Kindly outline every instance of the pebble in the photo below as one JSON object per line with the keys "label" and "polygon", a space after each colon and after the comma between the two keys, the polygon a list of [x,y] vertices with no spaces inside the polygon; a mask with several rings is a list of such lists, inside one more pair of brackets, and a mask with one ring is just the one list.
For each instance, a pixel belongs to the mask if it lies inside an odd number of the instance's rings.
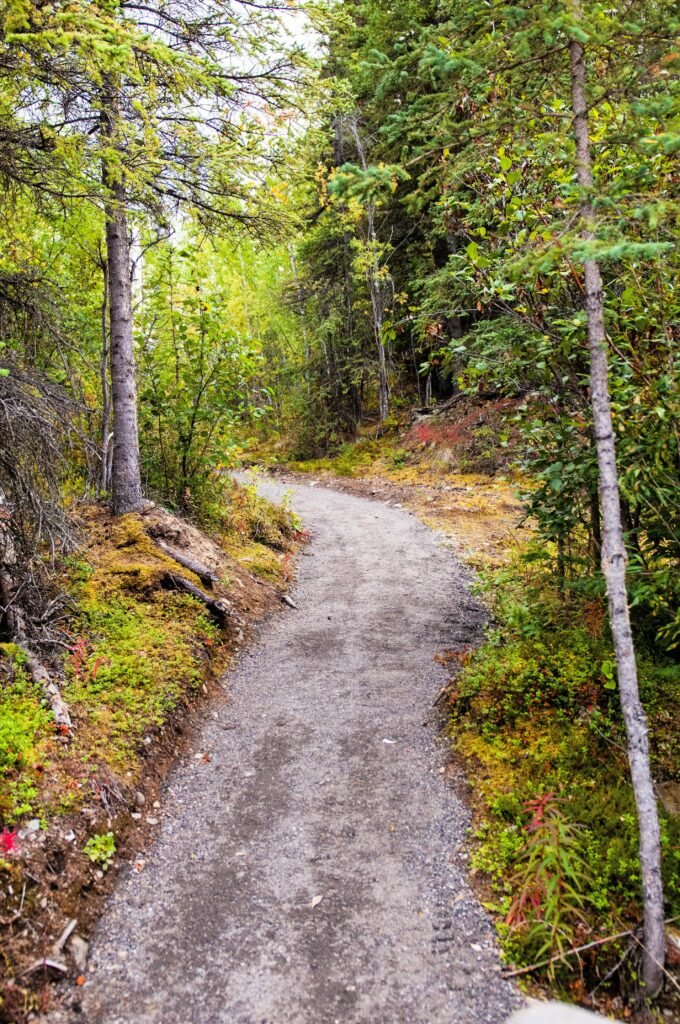
{"label": "pebble", "polygon": [[70,939],[68,944],[68,948],[78,972],[82,972],[85,970],[89,948],[89,943],[79,935],[73,934]]}

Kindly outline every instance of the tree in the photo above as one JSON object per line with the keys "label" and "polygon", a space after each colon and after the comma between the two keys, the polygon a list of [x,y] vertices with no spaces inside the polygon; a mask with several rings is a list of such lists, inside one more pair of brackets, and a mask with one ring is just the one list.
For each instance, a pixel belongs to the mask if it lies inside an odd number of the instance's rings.
{"label": "tree", "polygon": [[[134,359],[129,244],[130,227],[146,217],[166,225],[181,207],[195,210],[205,225],[234,221],[248,228],[260,222],[252,179],[259,177],[274,154],[261,145],[270,111],[282,105],[294,65],[288,53],[271,53],[276,27],[276,3],[252,4],[215,0],[198,10],[186,0],[170,5],[155,0],[141,7],[130,0],[89,4],[78,1],[44,10],[30,3],[21,4],[6,36],[8,66],[20,67],[28,54],[35,66],[31,88],[42,101],[31,109],[39,117],[30,130],[79,158],[70,160],[69,171],[83,193],[102,205],[105,212],[110,321],[111,396],[113,415],[112,500],[116,514],[139,508],[142,498]],[[91,167],[101,165],[100,181],[92,178]],[[41,187],[58,190],[56,179]]]}
{"label": "tree", "polygon": [[[627,557],[621,514],[620,493],[610,395],[602,276],[596,258],[586,258],[583,265],[590,360],[590,385],[595,440],[599,470],[600,505],[602,520],[602,569],[606,580],[611,630],[614,643],[621,703],[628,739],[628,754],[640,828],[640,858],[643,881],[645,945],[643,963],[643,976],[647,994],[653,999],[664,985],[665,935],[659,818],[650,765],[647,720],[640,700],[634,642],[632,634],[626,578]],[[597,239],[597,224],[593,202],[594,182],[589,131],[586,77],[586,51],[582,36],[582,18],[579,0],[571,0],[574,23],[569,48],[578,183],[583,193],[581,208],[583,242],[590,244]]]}

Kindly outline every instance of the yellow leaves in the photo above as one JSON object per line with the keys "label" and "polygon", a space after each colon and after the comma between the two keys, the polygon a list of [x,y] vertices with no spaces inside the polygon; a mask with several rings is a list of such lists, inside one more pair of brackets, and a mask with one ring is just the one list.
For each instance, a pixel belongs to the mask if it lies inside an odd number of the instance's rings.
{"label": "yellow leaves", "polygon": [[278,183],[274,183],[270,188],[270,192],[275,201],[287,204],[289,203],[289,182],[280,182]]}

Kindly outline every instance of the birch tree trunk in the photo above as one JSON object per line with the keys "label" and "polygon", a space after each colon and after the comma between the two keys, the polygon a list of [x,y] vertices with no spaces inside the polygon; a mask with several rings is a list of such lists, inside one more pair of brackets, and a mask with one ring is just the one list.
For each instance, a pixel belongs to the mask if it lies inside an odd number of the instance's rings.
{"label": "birch tree trunk", "polygon": [[[602,568],[606,582],[611,628],[615,651],[620,698],[627,736],[628,754],[638,817],[644,910],[643,978],[646,996],[655,997],[663,986],[665,949],[664,906],[661,872],[660,834],[657,805],[650,768],[647,721],[640,699],[626,585],[627,556],[624,543],[608,376],[607,342],[604,317],[602,281],[598,263],[588,258],[584,263],[585,293],[590,361],[590,386],[598,464],[602,531]],[[586,87],[585,51],[582,42],[574,40],[570,43],[570,67],[578,182],[583,190],[582,213],[582,237],[586,243],[595,239],[595,214],[591,199],[593,180]],[[572,12],[578,20],[581,14],[579,0],[572,0]]]}

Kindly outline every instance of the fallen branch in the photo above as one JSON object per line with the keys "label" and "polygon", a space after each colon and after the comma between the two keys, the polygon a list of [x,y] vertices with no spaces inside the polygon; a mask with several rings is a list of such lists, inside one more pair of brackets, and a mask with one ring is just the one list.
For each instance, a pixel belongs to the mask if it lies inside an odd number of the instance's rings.
{"label": "fallen branch", "polygon": [[47,957],[34,962],[22,972],[22,976],[28,975],[42,969],[49,969],[64,974],[68,974],[68,969],[67,965],[59,961]]}
{"label": "fallen branch", "polygon": [[434,415],[438,415],[446,411],[466,396],[466,392],[459,392],[443,402],[431,407],[429,406],[418,408],[414,411],[418,414],[426,416]]}
{"label": "fallen branch", "polygon": [[77,925],[77,919],[73,918],[68,923],[59,937],[52,947],[51,952],[52,957],[56,958],[61,954],[66,943]]}
{"label": "fallen branch", "polygon": [[633,930],[627,930],[586,944],[569,950],[528,966],[503,973],[503,978],[510,978],[526,974],[534,971],[570,956],[575,955],[593,948],[601,946],[620,939],[634,936]]}
{"label": "fallen branch", "polygon": [[[634,930],[627,930],[586,944],[569,950],[564,953],[555,955],[547,959],[528,966],[503,973],[504,978],[514,977],[529,973],[569,956],[578,954],[593,948],[624,938],[630,937],[639,945],[643,945],[637,937]],[[674,924],[680,918],[675,917],[665,920],[664,925]]]}
{"label": "fallen branch", "polygon": [[203,604],[211,613],[221,626],[224,626],[231,615],[231,609],[229,603],[225,600],[211,596],[184,577],[168,572],[163,579],[163,585],[169,588],[181,591],[190,595]]}
{"label": "fallen branch", "polygon": [[447,683],[442,687],[437,696],[433,702],[432,707],[437,707],[444,697],[451,694],[453,688],[451,683]]}
{"label": "fallen branch", "polygon": [[211,587],[219,581],[219,577],[208,567],[201,563],[194,560],[183,553],[172,547],[159,538],[154,537],[152,538],[158,547],[181,566],[191,572],[199,578],[204,585]]}
{"label": "fallen branch", "polygon": [[26,659],[26,665],[33,680],[41,687],[53,713],[56,726],[61,732],[70,733],[72,729],[72,723],[68,706],[63,699],[58,687],[52,680],[47,670],[30,649],[23,644],[18,644]]}
{"label": "fallen branch", "polygon": [[[680,992],[680,985],[670,972],[668,971],[663,963],[653,958],[656,964],[665,976],[673,985]],[[644,952],[650,955],[641,941],[633,934],[632,938]]]}

